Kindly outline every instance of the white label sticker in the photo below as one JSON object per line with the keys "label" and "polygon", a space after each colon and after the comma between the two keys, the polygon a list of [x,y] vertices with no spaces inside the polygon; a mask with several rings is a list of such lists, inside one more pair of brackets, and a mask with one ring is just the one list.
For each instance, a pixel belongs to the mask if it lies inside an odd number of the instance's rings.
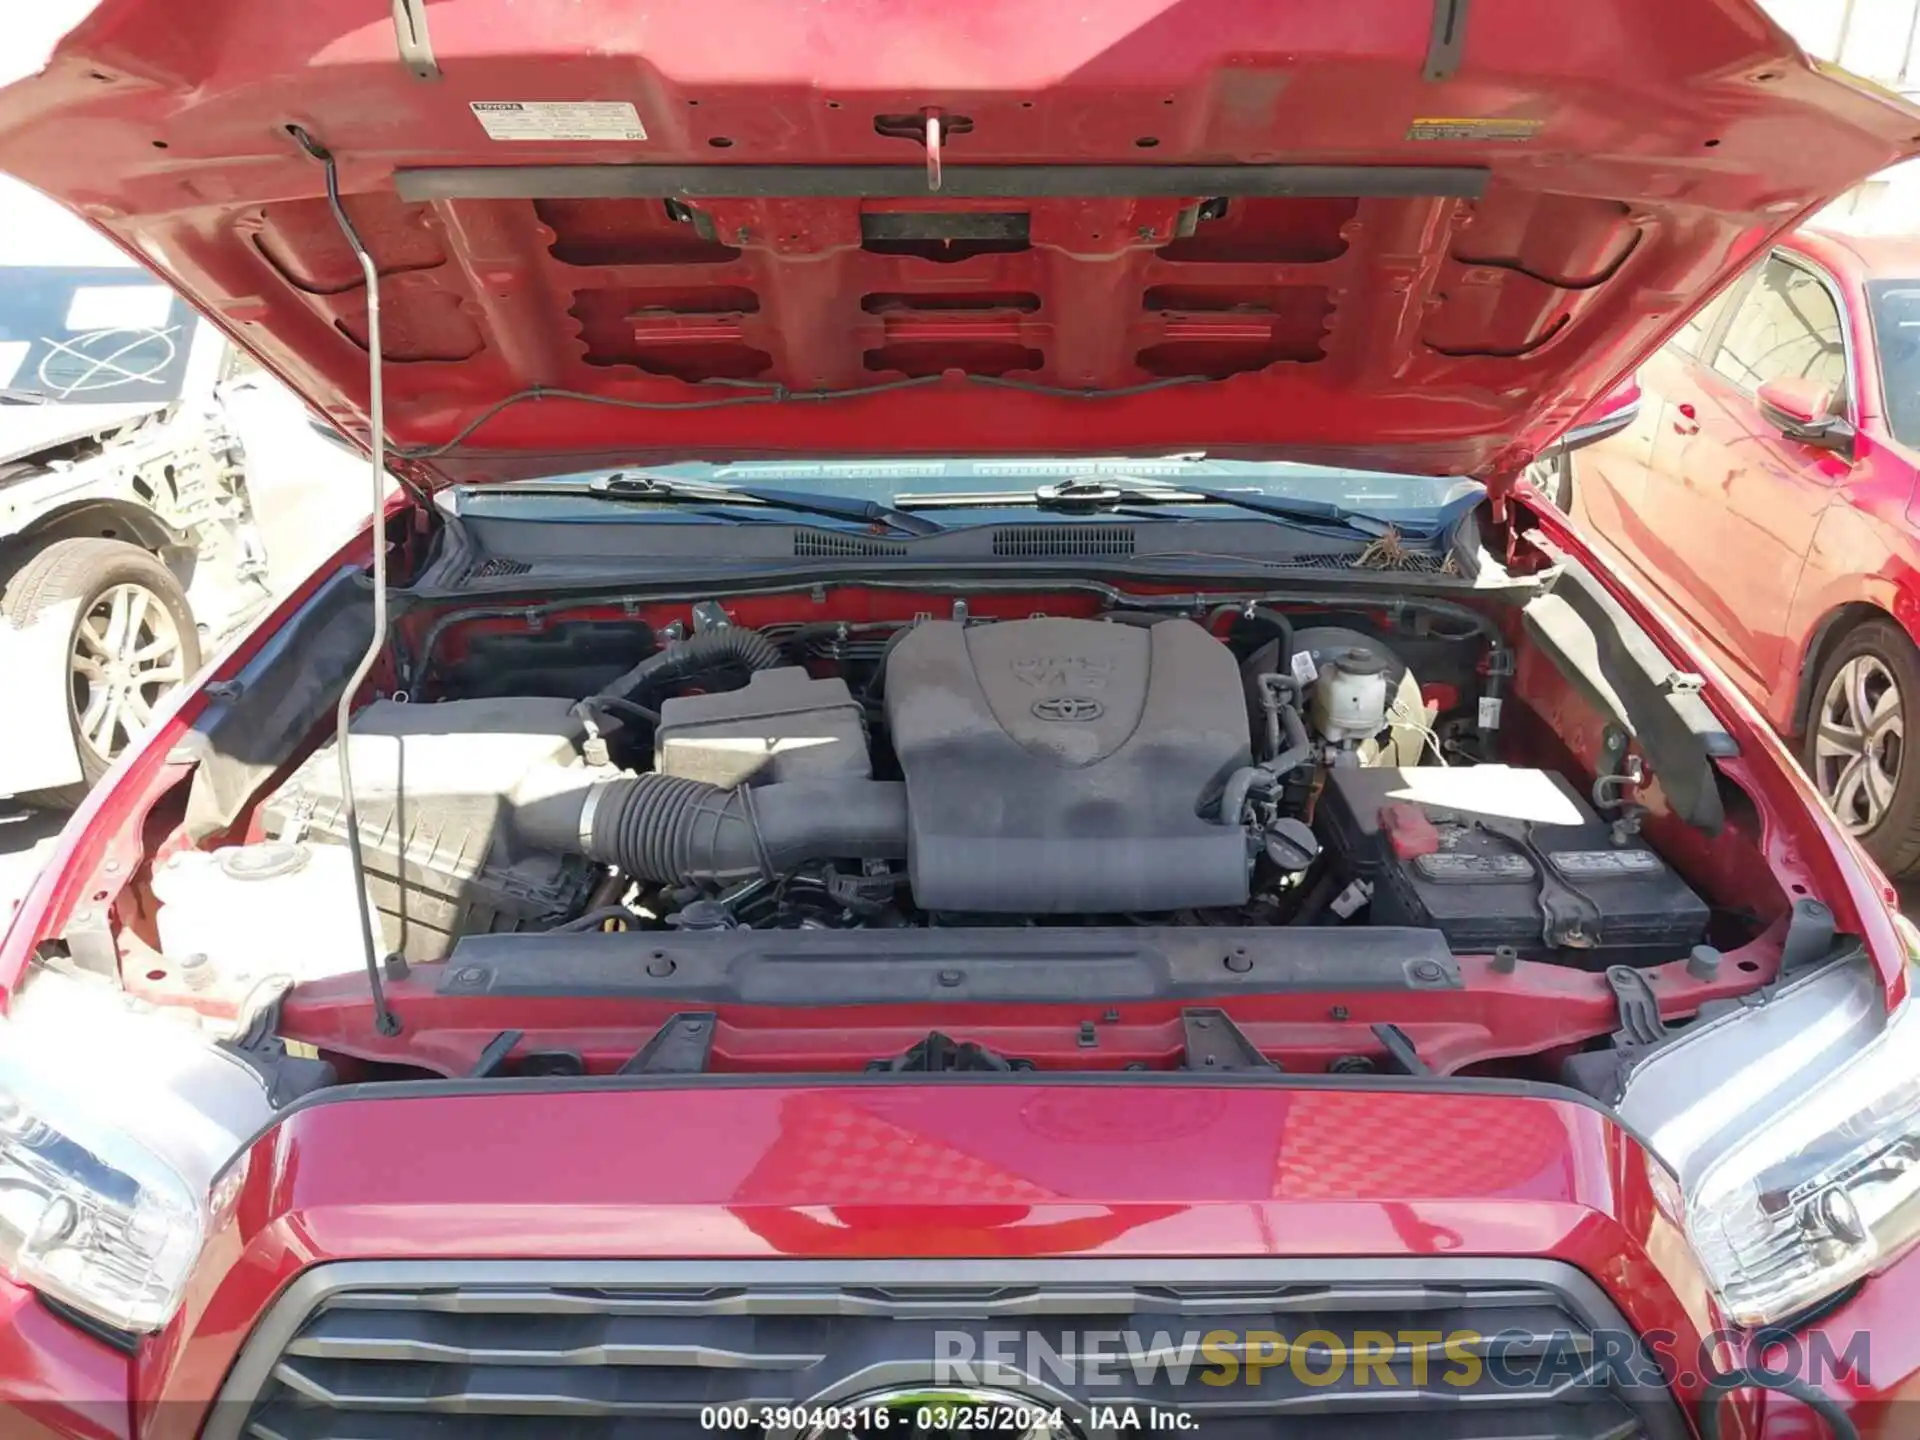
{"label": "white label sticker", "polygon": [[157,330],[165,327],[173,302],[172,293],[165,287],[152,284],[83,286],[73,291],[64,322],[65,330],[76,333],[119,330]]}
{"label": "white label sticker", "polygon": [[1349,918],[1371,899],[1373,888],[1370,882],[1363,879],[1355,879],[1329,904],[1329,909],[1343,920]]}
{"label": "white label sticker", "polygon": [[1503,700],[1497,697],[1482,697],[1478,703],[1478,728],[1482,730],[1494,730],[1500,727]]}
{"label": "white label sticker", "polygon": [[643,141],[648,138],[632,102],[595,101],[589,102],[526,102],[474,101],[469,106],[491,139],[498,141]]}
{"label": "white label sticker", "polygon": [[1511,854],[1481,855],[1459,853],[1418,855],[1414,862],[1415,869],[1427,879],[1444,882],[1502,882],[1532,879],[1534,867],[1525,857]]}
{"label": "white label sticker", "polygon": [[0,341],[0,386],[11,385],[32,348],[31,342],[21,341]]}
{"label": "white label sticker", "polygon": [[1291,672],[1297,684],[1302,687],[1312,683],[1317,679],[1317,667],[1311,653],[1304,651],[1293,653],[1290,659]]}
{"label": "white label sticker", "polygon": [[1664,864],[1655,853],[1643,850],[1591,850],[1552,853],[1549,858],[1554,868],[1570,878],[1579,879],[1605,878],[1641,874],[1657,874],[1664,870]]}

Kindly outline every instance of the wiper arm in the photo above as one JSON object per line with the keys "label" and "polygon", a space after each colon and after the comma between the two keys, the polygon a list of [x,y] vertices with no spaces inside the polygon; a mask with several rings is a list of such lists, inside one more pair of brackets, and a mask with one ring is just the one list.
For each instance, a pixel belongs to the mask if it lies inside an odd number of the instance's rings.
{"label": "wiper arm", "polygon": [[0,403],[8,403],[28,405],[42,405],[50,403],[52,398],[42,392],[33,390],[7,387],[0,387]]}
{"label": "wiper arm", "polygon": [[[1298,525],[1337,528],[1377,538],[1393,531],[1407,538],[1431,538],[1446,531],[1468,505],[1448,505],[1429,524],[1403,525],[1329,501],[1181,485],[1159,485],[1120,475],[1076,478],[1030,491],[898,495],[894,500],[898,509],[1023,507],[1083,514],[1130,507],[1166,505],[1223,505]],[[1477,495],[1464,498],[1477,505]]]}
{"label": "wiper arm", "polygon": [[859,523],[885,525],[904,534],[919,536],[942,532],[944,525],[873,501],[809,492],[707,483],[633,472],[617,472],[589,481],[586,492],[600,498],[648,503],[744,504]]}

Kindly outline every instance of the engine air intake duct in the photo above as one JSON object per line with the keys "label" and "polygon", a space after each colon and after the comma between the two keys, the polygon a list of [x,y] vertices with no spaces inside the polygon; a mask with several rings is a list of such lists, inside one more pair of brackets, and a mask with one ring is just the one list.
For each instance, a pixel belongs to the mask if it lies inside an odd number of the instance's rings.
{"label": "engine air intake duct", "polygon": [[885,781],[794,781],[731,790],[687,778],[650,773],[600,782],[586,789],[548,797],[522,806],[516,818],[516,832],[528,842],[615,866],[637,878],[664,884],[728,884],[760,876],[774,877],[808,861],[832,859],[903,859],[907,852],[907,801],[905,784]]}
{"label": "engine air intake duct", "polygon": [[740,669],[749,673],[772,669],[788,663],[777,644],[759,631],[743,627],[723,626],[671,641],[600,690],[599,696],[622,697],[691,679],[719,669]]}

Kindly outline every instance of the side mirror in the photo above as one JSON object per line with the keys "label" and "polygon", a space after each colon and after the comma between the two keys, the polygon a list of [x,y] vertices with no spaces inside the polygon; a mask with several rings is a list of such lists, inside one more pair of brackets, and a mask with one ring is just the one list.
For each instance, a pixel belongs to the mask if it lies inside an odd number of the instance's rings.
{"label": "side mirror", "polygon": [[1854,433],[1852,426],[1842,417],[1834,413],[1836,397],[1831,387],[1809,379],[1783,378],[1762,383],[1756,395],[1763,416],[1787,437],[1809,445],[1843,451],[1851,446]]}

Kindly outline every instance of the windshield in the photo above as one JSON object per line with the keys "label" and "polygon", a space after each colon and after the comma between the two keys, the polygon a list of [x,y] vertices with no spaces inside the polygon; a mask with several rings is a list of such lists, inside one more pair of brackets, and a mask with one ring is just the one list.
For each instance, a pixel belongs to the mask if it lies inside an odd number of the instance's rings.
{"label": "windshield", "polygon": [[1920,447],[1920,279],[1871,280],[1866,287],[1872,315],[1888,427],[1901,444]]}
{"label": "windshield", "polygon": [[0,267],[0,395],[31,403],[102,404],[165,402],[177,399],[183,390],[194,317],[189,305],[143,272],[125,267],[80,268],[20,265]]}
{"label": "windshield", "polygon": [[[646,467],[644,473],[673,480],[743,488],[788,488],[891,505],[924,497],[983,495],[980,507],[941,508],[942,524],[982,519],[1020,507],[1007,499],[1086,477],[1135,482],[1144,486],[1191,486],[1276,499],[1334,503],[1398,527],[1427,528],[1442,512],[1452,513],[1484,493],[1479,483],[1468,479],[1329,468],[1281,461],[1216,460],[1197,456],[1062,458],[1047,457],[862,459],[747,462],[717,465],[694,462]],[[610,472],[602,470],[527,482],[462,488],[460,510],[547,516],[566,512],[572,503],[554,487],[578,483],[582,505],[594,504],[587,486]],[[1167,519],[1190,513],[1216,519],[1221,510],[1203,501],[1157,508]]]}

